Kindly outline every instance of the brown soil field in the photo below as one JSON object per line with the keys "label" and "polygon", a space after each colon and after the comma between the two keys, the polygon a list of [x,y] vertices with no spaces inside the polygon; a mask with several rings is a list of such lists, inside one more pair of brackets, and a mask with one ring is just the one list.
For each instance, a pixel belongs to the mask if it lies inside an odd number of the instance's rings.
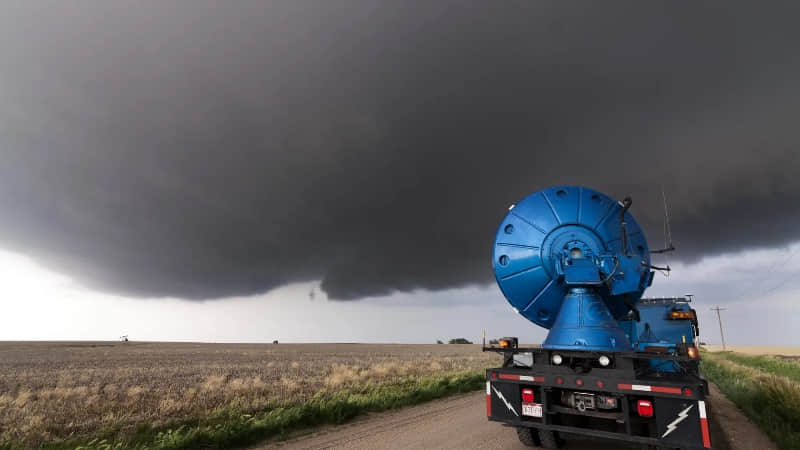
{"label": "brown soil field", "polygon": [[482,353],[479,345],[326,344],[233,344],[106,342],[0,342],[0,441],[24,442],[29,446],[47,440],[85,434],[113,426],[132,428],[142,423],[158,426],[168,420],[202,417],[221,409],[257,410],[276,403],[304,401],[322,389],[333,390],[359,384],[468,370],[475,371],[500,362],[496,354]]}
{"label": "brown soil field", "polygon": [[[800,357],[800,346],[753,346],[727,345],[726,350],[749,355],[772,355],[793,356]],[[722,345],[706,345],[703,347],[710,351],[722,351]]]}

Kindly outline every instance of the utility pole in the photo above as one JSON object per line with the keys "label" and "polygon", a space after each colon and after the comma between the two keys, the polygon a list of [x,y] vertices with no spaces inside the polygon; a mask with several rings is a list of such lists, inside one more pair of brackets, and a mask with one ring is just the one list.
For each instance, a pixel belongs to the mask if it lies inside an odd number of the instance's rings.
{"label": "utility pole", "polygon": [[726,351],[726,349],[724,337],[720,311],[728,309],[726,308],[721,308],[718,306],[714,308],[709,308],[712,310],[716,311],[718,318],[720,333],[723,349],[723,351]]}

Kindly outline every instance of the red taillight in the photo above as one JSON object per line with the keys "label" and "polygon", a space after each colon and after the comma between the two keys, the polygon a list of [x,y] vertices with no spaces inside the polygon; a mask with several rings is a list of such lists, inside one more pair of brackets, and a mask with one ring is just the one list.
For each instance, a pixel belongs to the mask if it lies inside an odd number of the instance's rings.
{"label": "red taillight", "polygon": [[691,396],[693,393],[692,389],[691,389],[687,387],[685,388],[684,389],[684,394],[688,396]]}
{"label": "red taillight", "polygon": [[577,379],[575,382],[577,386],[583,386],[583,381],[581,379]]}
{"label": "red taillight", "polygon": [[652,417],[654,411],[652,402],[647,400],[638,400],[637,405],[637,410],[638,414],[642,417]]}
{"label": "red taillight", "polygon": [[599,388],[603,388],[604,386],[604,382],[599,380],[597,382],[597,387]]}
{"label": "red taillight", "polygon": [[559,377],[558,377],[556,381],[559,385],[563,384],[563,378]]}
{"label": "red taillight", "polygon": [[534,394],[532,389],[530,388],[525,388],[523,389],[522,390],[522,401],[526,403],[533,403],[534,401]]}

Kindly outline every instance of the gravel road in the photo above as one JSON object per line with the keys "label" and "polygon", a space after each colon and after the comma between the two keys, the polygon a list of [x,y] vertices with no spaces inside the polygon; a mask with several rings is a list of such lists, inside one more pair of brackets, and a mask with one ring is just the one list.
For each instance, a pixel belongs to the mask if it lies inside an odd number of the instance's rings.
{"label": "gravel road", "polygon": [[[389,412],[374,414],[345,425],[325,428],[287,441],[267,444],[256,448],[261,449],[387,449],[529,449],[518,442],[515,430],[487,420],[485,416],[485,396],[483,392],[475,392]],[[715,450],[775,449],[774,445],[727,400],[713,387],[712,394],[708,399],[712,443]],[[621,448],[618,443],[607,443],[594,440],[575,440],[568,440],[566,450],[608,450]],[[724,420],[713,420],[717,416]]]}

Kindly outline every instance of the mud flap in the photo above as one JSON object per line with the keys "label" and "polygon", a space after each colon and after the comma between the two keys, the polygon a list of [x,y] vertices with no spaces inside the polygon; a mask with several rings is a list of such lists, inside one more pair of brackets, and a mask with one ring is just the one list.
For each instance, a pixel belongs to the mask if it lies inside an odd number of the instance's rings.
{"label": "mud flap", "polygon": [[488,405],[491,412],[491,417],[501,419],[510,419],[512,420],[519,419],[521,415],[521,396],[520,385],[510,383],[494,382],[490,382],[487,387]]}
{"label": "mud flap", "polygon": [[686,446],[695,447],[702,446],[710,449],[710,442],[704,401],[700,401],[685,399],[660,398],[656,397],[654,402],[657,430],[657,437],[663,441],[666,446]]}

